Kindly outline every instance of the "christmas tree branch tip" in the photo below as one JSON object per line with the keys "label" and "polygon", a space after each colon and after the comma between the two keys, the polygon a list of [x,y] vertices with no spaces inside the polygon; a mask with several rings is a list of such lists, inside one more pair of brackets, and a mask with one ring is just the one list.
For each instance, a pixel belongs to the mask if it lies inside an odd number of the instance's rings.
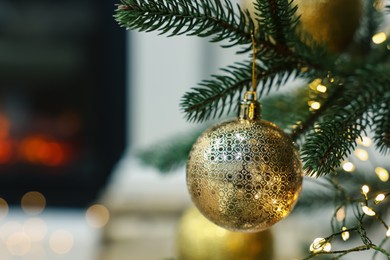
{"label": "christmas tree branch tip", "polygon": [[117,6],[116,12],[114,16],[117,22],[122,26],[128,29],[148,32],[153,31],[158,31],[162,34],[168,34],[168,36],[183,35],[181,34],[193,35],[201,37],[211,37],[211,42],[218,42],[227,40],[231,46],[239,44],[249,44],[251,41],[250,32],[254,30],[254,24],[247,16],[240,8],[235,8],[231,2],[227,0],[216,1],[208,0],[200,0],[196,2],[192,0],[169,1],[155,0],[140,1],[138,0],[122,0],[121,4]]}

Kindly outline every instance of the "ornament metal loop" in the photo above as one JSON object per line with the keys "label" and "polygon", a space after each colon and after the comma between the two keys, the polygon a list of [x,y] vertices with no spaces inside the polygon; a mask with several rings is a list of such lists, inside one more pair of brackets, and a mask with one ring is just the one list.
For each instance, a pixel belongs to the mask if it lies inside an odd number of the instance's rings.
{"label": "ornament metal loop", "polygon": [[256,120],[261,118],[261,106],[256,97],[256,92],[250,91],[249,91],[245,93],[244,98],[240,103],[238,114],[238,118],[241,120],[250,120],[248,121]]}

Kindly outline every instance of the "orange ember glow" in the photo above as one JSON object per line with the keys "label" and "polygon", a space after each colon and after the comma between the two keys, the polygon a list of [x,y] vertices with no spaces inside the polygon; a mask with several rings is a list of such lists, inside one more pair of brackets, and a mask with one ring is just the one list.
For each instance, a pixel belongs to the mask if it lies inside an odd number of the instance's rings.
{"label": "orange ember glow", "polygon": [[21,143],[20,148],[20,152],[23,158],[25,158],[28,162],[36,164],[41,164],[49,166],[58,166],[63,165],[67,161],[69,154],[68,148],[65,144],[58,142],[52,140],[46,137],[42,136],[32,136],[24,139]]}
{"label": "orange ember glow", "polygon": [[[46,134],[32,134],[22,137],[16,137],[12,136],[11,125],[11,121],[6,114],[0,112],[0,165],[5,164],[21,162],[47,166],[61,166],[69,162],[71,155],[72,145],[66,142],[53,138],[52,135]],[[57,123],[57,127],[54,136],[71,137],[80,127],[76,116],[71,114],[66,116],[62,116]]]}
{"label": "orange ember glow", "polygon": [[12,159],[13,151],[13,144],[11,140],[7,139],[1,139],[0,137],[0,164],[3,164],[8,162]]}
{"label": "orange ember glow", "polygon": [[5,115],[0,113],[0,139],[4,139],[8,137],[9,136],[10,128],[10,124],[9,120]]}

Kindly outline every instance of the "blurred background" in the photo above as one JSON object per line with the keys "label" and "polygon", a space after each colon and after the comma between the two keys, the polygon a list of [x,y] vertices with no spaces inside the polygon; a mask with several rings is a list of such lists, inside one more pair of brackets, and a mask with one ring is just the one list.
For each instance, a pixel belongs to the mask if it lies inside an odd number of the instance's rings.
{"label": "blurred background", "polygon": [[[149,148],[167,137],[197,129],[198,125],[187,123],[179,109],[180,99],[184,92],[223,67],[238,61],[234,49],[223,49],[202,39],[191,37],[166,38],[150,33],[127,32],[118,26],[113,17],[116,1],[72,0],[0,0],[0,259],[55,260],[59,259],[106,260],[172,259],[176,257],[178,224],[183,212],[191,205],[186,188],[184,167],[166,175],[140,163],[135,155],[140,149]],[[308,225],[307,218],[293,215],[272,228],[274,260],[293,259],[307,254],[307,245],[315,237],[328,234],[320,225]],[[329,220],[331,212],[320,211],[312,216],[319,224]]]}
{"label": "blurred background", "polygon": [[114,166],[121,156],[127,144],[126,113],[127,88],[126,83],[126,36],[124,30],[119,28],[112,18],[115,1],[71,0],[36,0],[32,1],[18,0],[0,0],[0,7],[0,216],[0,259],[95,259],[94,250],[88,250],[99,238],[92,223],[95,216],[107,218],[108,209],[102,205],[97,205],[99,197],[108,181]]}

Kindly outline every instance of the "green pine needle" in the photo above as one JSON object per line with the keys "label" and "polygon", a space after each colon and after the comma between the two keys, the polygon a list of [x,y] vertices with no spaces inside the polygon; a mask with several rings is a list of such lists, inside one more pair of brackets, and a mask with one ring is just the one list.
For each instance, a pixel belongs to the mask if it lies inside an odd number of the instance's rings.
{"label": "green pine needle", "polygon": [[373,109],[373,121],[374,139],[376,146],[381,153],[386,154],[390,153],[390,98],[386,98],[385,100]]}
{"label": "green pine needle", "polygon": [[190,0],[168,0],[164,1],[152,0],[122,0],[122,4],[118,5],[116,12],[114,16],[116,20],[120,25],[129,29],[149,32],[152,31],[158,31],[162,34],[168,34],[168,36],[172,36],[185,34],[190,35],[195,35],[201,37],[211,37],[211,42],[219,42],[227,39],[231,45],[242,44],[247,44],[251,42],[251,31],[254,31],[254,24],[239,7],[237,13],[230,0],[215,1],[213,0],[200,0],[196,1]]}
{"label": "green pine needle", "polygon": [[[214,75],[212,80],[206,80],[199,84],[199,87],[191,89],[193,90],[186,93],[183,97],[180,105],[186,114],[187,120],[191,121],[200,122],[222,116],[224,113],[229,114],[232,109],[236,109],[243,95],[244,91],[249,91],[252,79],[252,66],[249,61],[247,64],[239,63],[222,70],[226,75]],[[282,66],[270,69],[258,68],[259,74],[257,79],[262,87],[259,91],[259,97],[264,93],[268,93],[272,87],[276,87],[284,84],[288,79],[297,77],[299,74],[295,67],[290,64],[286,64]]]}

